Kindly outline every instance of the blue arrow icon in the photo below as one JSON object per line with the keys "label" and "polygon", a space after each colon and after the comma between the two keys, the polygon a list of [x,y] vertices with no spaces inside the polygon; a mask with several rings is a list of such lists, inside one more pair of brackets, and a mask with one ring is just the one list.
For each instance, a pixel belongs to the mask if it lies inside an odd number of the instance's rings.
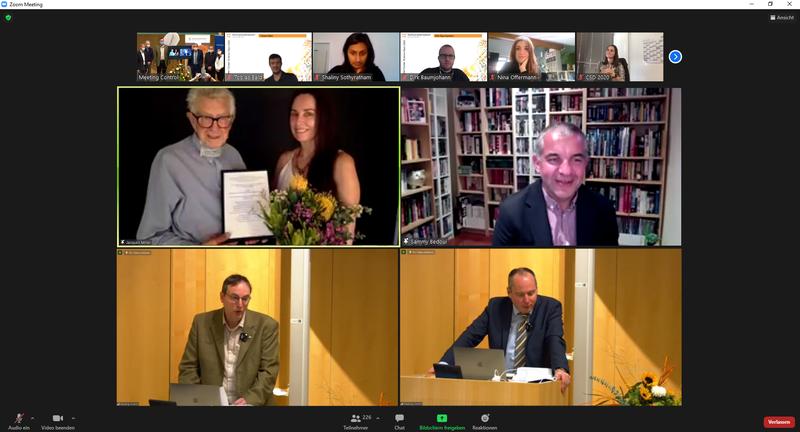
{"label": "blue arrow icon", "polygon": [[682,61],[683,57],[681,51],[677,50],[673,50],[669,53],[668,57],[671,63],[676,64],[680,63]]}

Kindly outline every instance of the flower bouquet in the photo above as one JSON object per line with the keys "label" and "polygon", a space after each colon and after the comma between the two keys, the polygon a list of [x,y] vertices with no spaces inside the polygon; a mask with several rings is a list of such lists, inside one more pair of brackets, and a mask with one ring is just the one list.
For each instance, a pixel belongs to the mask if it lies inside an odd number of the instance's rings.
{"label": "flower bouquet", "polygon": [[168,71],[169,74],[178,76],[178,81],[189,81],[191,75],[185,64],[180,63],[172,69]]}
{"label": "flower bouquet", "polygon": [[[591,394],[599,398],[595,405],[602,405],[609,404],[625,406],[681,406],[681,399],[668,391],[666,387],[662,386],[674,368],[669,365],[668,358],[665,358],[665,362],[660,376],[657,382],[654,374],[650,372],[644,373],[640,380],[629,386],[625,381],[620,372],[619,374],[624,386],[619,388],[609,383],[604,379],[596,376],[590,376],[591,380],[596,381],[608,390],[610,394]],[[624,387],[628,389],[623,392]]]}
{"label": "flower bouquet", "polygon": [[346,245],[350,240],[364,238],[361,234],[351,233],[348,226],[364,213],[370,214],[371,209],[360,205],[348,206],[341,204],[332,194],[314,191],[303,176],[294,176],[287,190],[277,190],[263,196],[259,204],[259,215],[275,237],[278,245]]}

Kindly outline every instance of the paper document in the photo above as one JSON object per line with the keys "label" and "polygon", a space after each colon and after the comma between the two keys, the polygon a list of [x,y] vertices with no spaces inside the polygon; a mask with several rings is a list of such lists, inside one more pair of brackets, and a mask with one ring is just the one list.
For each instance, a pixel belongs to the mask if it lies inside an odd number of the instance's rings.
{"label": "paper document", "polygon": [[515,374],[511,381],[516,382],[531,382],[554,381],[555,378],[551,369],[546,368],[522,367],[517,369]]}

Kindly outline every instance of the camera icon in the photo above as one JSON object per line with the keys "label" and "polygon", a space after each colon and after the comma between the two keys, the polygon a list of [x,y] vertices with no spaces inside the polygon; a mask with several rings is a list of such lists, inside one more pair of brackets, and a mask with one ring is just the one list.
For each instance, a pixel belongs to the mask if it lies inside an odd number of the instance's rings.
{"label": "camera icon", "polygon": [[60,422],[64,420],[64,419],[63,415],[52,415],[52,421],[55,422]]}

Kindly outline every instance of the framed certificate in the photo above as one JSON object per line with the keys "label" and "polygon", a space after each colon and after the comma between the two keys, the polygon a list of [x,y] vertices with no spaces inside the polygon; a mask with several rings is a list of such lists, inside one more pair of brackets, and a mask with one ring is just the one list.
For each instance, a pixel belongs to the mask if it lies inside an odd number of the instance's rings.
{"label": "framed certificate", "polygon": [[230,239],[247,239],[260,238],[273,235],[259,215],[260,211],[259,202],[265,194],[269,194],[268,171],[264,170],[232,170],[230,171],[222,171],[222,213],[223,231],[230,234]]}

